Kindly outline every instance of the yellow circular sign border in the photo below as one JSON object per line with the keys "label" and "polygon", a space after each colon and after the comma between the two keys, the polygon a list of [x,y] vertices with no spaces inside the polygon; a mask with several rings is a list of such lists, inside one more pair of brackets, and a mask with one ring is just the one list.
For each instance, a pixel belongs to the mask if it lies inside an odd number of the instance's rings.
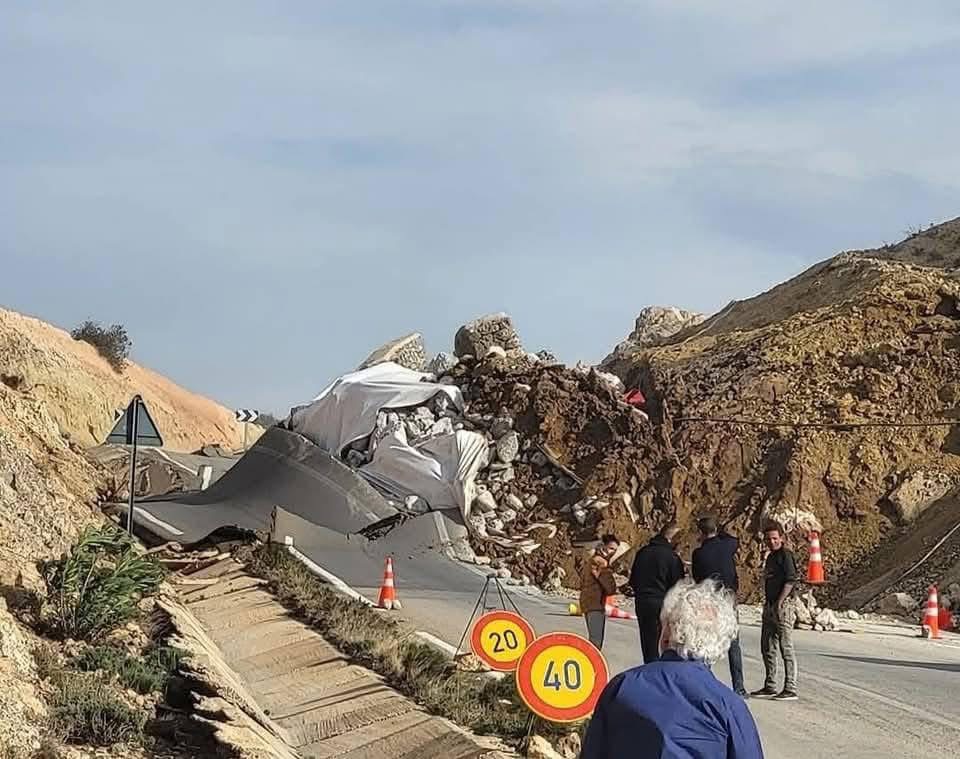
{"label": "yellow circular sign border", "polygon": [[522,655],[509,662],[500,662],[487,655],[482,646],[482,633],[487,624],[496,621],[508,621],[513,623],[521,629],[526,637],[526,649],[530,646],[536,638],[534,630],[528,621],[518,614],[507,610],[495,610],[481,615],[473,625],[470,638],[471,651],[489,667],[495,671],[504,672],[510,672],[516,669]]}
{"label": "yellow circular sign border", "polygon": [[[586,639],[574,633],[558,632],[545,634],[532,642],[521,657],[516,668],[516,684],[518,693],[525,704],[534,714],[555,723],[569,723],[578,721],[592,714],[603,690],[609,681],[609,669],[601,652]],[[589,696],[578,706],[567,708],[557,708],[545,702],[535,692],[530,678],[535,660],[545,651],[555,646],[563,646],[572,648],[582,653],[594,667],[594,686]]]}

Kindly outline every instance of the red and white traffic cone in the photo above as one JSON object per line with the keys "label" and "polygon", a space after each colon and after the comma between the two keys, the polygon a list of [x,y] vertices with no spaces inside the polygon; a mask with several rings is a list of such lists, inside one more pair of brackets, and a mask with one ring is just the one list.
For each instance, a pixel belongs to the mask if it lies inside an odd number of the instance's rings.
{"label": "red and white traffic cone", "polygon": [[378,605],[381,608],[389,610],[400,610],[402,607],[397,597],[394,579],[394,575],[392,557],[386,558],[384,574],[380,590]]}
{"label": "red and white traffic cone", "polygon": [[921,624],[921,637],[931,639],[938,639],[941,637],[939,627],[939,605],[937,589],[935,585],[929,587],[928,597],[924,611],[924,615]]}
{"label": "red and white traffic cone", "polygon": [[824,568],[820,545],[819,535],[816,531],[809,534],[809,556],[807,572],[807,583],[817,585],[825,583]]}
{"label": "red and white traffic cone", "polygon": [[635,620],[638,618],[633,614],[622,610],[613,603],[614,599],[611,595],[605,599],[605,613],[606,617],[614,619],[620,619]]}

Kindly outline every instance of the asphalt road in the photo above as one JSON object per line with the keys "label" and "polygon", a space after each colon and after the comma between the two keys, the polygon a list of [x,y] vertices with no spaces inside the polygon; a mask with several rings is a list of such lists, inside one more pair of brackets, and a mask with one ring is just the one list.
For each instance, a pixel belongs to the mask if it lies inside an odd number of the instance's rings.
{"label": "asphalt road", "polygon": [[[834,756],[852,758],[956,756],[960,740],[960,700],[956,684],[960,667],[960,638],[952,636],[941,642],[921,641],[913,629],[895,625],[849,623],[856,631],[825,633],[796,631],[796,644],[800,659],[801,701],[790,703],[750,700],[750,707],[758,723],[767,756],[788,759]],[[484,575],[473,568],[455,564],[434,554],[415,552],[406,556],[393,550],[403,616],[415,626],[455,646],[459,642],[484,583]],[[363,545],[332,539],[298,547],[321,566],[370,599],[376,599],[386,550],[375,543]],[[509,587],[520,610],[539,633],[563,629],[584,634],[583,619],[569,616],[564,601]],[[609,621],[604,653],[612,674],[640,663],[638,632],[633,621]],[[760,688],[763,672],[759,654],[759,622],[754,609],[743,607],[741,632],[748,688]],[[728,683],[726,662],[715,667],[719,677]]]}

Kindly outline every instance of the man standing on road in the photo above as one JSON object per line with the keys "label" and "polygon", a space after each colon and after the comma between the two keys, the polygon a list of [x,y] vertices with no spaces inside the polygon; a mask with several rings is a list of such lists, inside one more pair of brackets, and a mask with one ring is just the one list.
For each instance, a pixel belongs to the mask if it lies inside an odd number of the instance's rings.
{"label": "man standing on road", "polygon": [[756,725],[745,702],[715,678],[709,667],[724,655],[731,640],[737,631],[737,622],[729,594],[712,581],[696,584],[684,580],[672,588],[666,596],[663,606],[662,656],[657,662],[633,668],[613,678],[602,693],[584,739],[579,759],[763,759],[763,751]]}
{"label": "man standing on road", "polygon": [[[711,514],[700,518],[697,523],[701,538],[701,546],[694,550],[692,557],[692,576],[695,582],[701,582],[707,579],[713,579],[730,592],[736,610],[738,583],[736,560],[738,545],[737,539],[725,531],[720,532],[717,518]],[[742,697],[747,697],[744,680],[739,630],[731,643],[728,653],[728,661],[733,690]]]}
{"label": "man standing on road", "polygon": [[598,650],[602,650],[604,640],[606,616],[605,609],[605,601],[608,596],[614,595],[617,591],[616,582],[609,565],[619,546],[619,541],[615,535],[607,534],[602,536],[600,545],[593,554],[587,558],[581,577],[580,607],[586,621],[589,640]]}
{"label": "man standing on road", "polygon": [[679,527],[671,521],[636,554],[632,567],[629,582],[633,592],[641,640],[641,645],[644,663],[655,662],[659,657],[658,645],[661,631],[660,615],[666,593],[686,574],[683,564],[673,545],[679,532]]}
{"label": "man standing on road", "polygon": [[[766,675],[764,687],[750,695],[784,701],[797,700],[797,663],[793,646],[792,635],[796,614],[792,594],[798,575],[794,555],[785,546],[783,530],[778,524],[769,524],[765,529],[765,542],[770,552],[765,563],[765,600],[762,619],[761,647]],[[778,671],[778,648],[784,662],[785,674],[784,689],[778,693],[776,688]]]}

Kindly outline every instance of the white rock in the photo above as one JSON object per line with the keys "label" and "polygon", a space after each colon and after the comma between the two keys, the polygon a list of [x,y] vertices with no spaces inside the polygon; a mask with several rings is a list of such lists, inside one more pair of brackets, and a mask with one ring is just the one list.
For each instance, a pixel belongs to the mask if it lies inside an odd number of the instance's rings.
{"label": "white rock", "polygon": [[482,513],[474,513],[469,516],[468,522],[469,526],[474,532],[482,537],[486,537],[487,535],[486,521]]}
{"label": "white rock", "polygon": [[582,743],[579,733],[573,732],[562,737],[556,744],[556,751],[565,759],[576,759],[581,755]]}
{"label": "white rock", "polygon": [[563,568],[558,566],[552,570],[544,581],[541,586],[546,591],[555,592],[561,590],[566,573]]}
{"label": "white rock", "polygon": [[486,523],[486,528],[488,533],[498,535],[503,535],[504,521],[498,517],[493,517],[491,518],[487,518]]}
{"label": "white rock", "polygon": [[485,358],[506,358],[506,350],[498,345],[491,345],[487,350],[485,354]]}
{"label": "white rock", "polygon": [[479,491],[473,505],[486,514],[494,512],[499,508],[495,497],[489,490],[484,489],[484,490]]}
{"label": "white rock", "polygon": [[814,622],[810,609],[804,603],[795,603],[795,609],[798,623],[800,624],[812,626]]}
{"label": "white rock", "polygon": [[861,619],[861,615],[853,609],[845,611],[845,615],[847,619],[855,621]]}
{"label": "white rock", "polygon": [[489,566],[493,560],[488,556],[479,555],[475,557],[475,564],[482,566]]}
{"label": "white rock", "polygon": [[517,518],[517,513],[514,509],[508,508],[500,511],[499,516],[503,523],[505,524],[509,523],[513,521]]}
{"label": "white rock", "polygon": [[555,750],[548,740],[538,735],[532,735],[528,741],[526,755],[528,759],[567,759]]}
{"label": "white rock", "polygon": [[497,578],[504,580],[508,580],[513,576],[510,570],[506,568],[502,568],[497,570],[496,569],[496,574]]}
{"label": "white rock", "polygon": [[514,431],[510,431],[499,438],[496,443],[496,453],[499,460],[508,464],[513,462],[516,458],[520,449],[520,442],[518,434]]}
{"label": "white rock", "polygon": [[517,512],[524,511],[524,502],[518,497],[511,493],[506,496],[505,500],[508,506]]}
{"label": "white rock", "polygon": [[943,472],[937,471],[920,470],[912,474],[897,486],[889,495],[889,499],[896,509],[901,519],[905,522],[912,522],[929,507],[942,498],[954,487],[955,481],[951,476]]}
{"label": "white rock", "polygon": [[598,377],[611,386],[616,391],[621,393],[626,389],[621,379],[617,376],[611,373],[600,371],[596,371]]}
{"label": "white rock", "polygon": [[885,614],[906,616],[912,615],[918,606],[918,602],[906,593],[894,593],[886,596],[882,599],[879,605],[879,609],[880,613]]}
{"label": "white rock", "polygon": [[538,501],[538,497],[536,495],[532,494],[527,496],[524,500],[524,505],[528,508],[532,509],[537,505]]}
{"label": "white rock", "polygon": [[840,625],[839,619],[834,611],[824,608],[819,611],[815,619],[816,624],[827,630],[834,630],[839,629]]}

